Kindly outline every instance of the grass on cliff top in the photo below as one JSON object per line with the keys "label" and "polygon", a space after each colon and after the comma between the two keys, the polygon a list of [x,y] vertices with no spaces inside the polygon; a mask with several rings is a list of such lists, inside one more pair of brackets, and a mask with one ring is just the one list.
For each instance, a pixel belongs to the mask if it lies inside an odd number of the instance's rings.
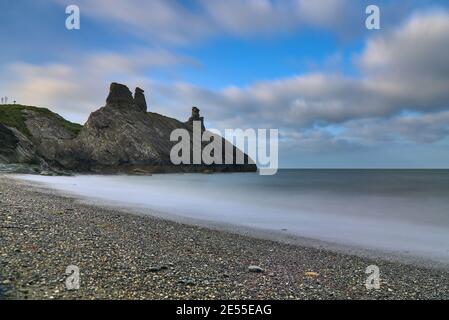
{"label": "grass on cliff top", "polygon": [[62,126],[69,131],[76,135],[81,131],[82,125],[70,122],[66,120],[57,114],[52,112],[46,108],[42,108],[20,105],[0,105],[0,123],[10,127],[14,127],[26,136],[30,137],[31,135],[26,125],[26,117],[23,112],[24,110],[28,110],[36,112],[51,119]]}

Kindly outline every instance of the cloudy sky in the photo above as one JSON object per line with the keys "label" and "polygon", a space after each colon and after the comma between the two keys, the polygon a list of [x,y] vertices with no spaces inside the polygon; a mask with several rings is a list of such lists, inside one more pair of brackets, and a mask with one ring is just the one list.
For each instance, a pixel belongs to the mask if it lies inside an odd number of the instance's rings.
{"label": "cloudy sky", "polygon": [[[73,121],[83,123],[91,112],[104,104],[109,84],[114,81],[145,88],[150,110],[181,119],[187,119],[193,104],[201,109],[209,127],[220,129],[233,128],[278,128],[281,136],[280,163],[283,167],[317,168],[422,168],[449,167],[449,4],[445,1],[404,0],[360,1],[348,0],[90,0],[1,0],[0,39],[0,95],[23,104],[46,106]],[[370,4],[379,5],[381,12],[381,30],[366,30],[365,25],[365,7]],[[81,29],[69,31],[65,27],[65,7],[71,4],[79,5],[81,12]]]}

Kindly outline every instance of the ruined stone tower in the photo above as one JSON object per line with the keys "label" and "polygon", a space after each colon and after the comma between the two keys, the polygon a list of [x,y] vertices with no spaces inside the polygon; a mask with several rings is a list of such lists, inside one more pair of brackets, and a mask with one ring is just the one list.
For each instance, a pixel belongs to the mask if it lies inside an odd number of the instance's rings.
{"label": "ruined stone tower", "polygon": [[192,107],[192,114],[188,121],[187,120],[187,125],[190,125],[188,126],[193,127],[193,122],[196,121],[200,121],[201,123],[202,132],[203,131],[205,131],[204,121],[204,117],[201,117],[200,115],[200,111],[196,106]]}

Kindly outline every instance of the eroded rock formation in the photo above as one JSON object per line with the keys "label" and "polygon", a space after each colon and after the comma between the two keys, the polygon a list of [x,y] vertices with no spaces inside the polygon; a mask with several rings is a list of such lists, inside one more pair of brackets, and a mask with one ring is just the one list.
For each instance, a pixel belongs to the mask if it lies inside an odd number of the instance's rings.
{"label": "eroded rock formation", "polygon": [[[207,165],[203,164],[191,165],[175,165],[171,162],[170,155],[172,148],[177,142],[170,141],[170,134],[177,129],[185,129],[191,132],[193,121],[200,121],[204,132],[204,118],[200,116],[200,110],[194,106],[190,119],[185,123],[156,113],[148,112],[144,91],[136,87],[134,98],[127,86],[112,82],[105,106],[92,113],[84,126],[79,131],[77,127],[49,111],[42,112],[37,108],[27,107],[20,111],[25,120],[23,126],[28,136],[19,137],[17,133],[11,135],[12,129],[6,126],[0,128],[0,138],[4,146],[0,151],[0,161],[7,162],[30,162],[39,159],[54,168],[74,171],[107,173],[112,172],[145,173],[160,172],[249,171],[256,171],[256,167],[245,154],[246,163],[242,165]],[[1,158],[1,154],[15,154],[18,156]],[[241,151],[232,146],[234,157]],[[223,145],[230,144],[223,139]]]}
{"label": "eroded rock formation", "polygon": [[109,106],[118,106],[122,105],[126,106],[134,104],[134,99],[131,92],[127,86],[120,84],[116,83],[112,83],[110,86],[110,91],[108,96],[106,100],[106,105]]}
{"label": "eroded rock formation", "polygon": [[134,99],[135,103],[140,110],[146,112],[147,110],[147,105],[146,100],[143,89],[137,87],[135,90]]}
{"label": "eroded rock formation", "polygon": [[200,111],[196,106],[192,107],[192,112],[191,116],[187,122],[187,126],[188,124],[189,128],[193,128],[193,123],[196,121],[200,121],[201,123],[202,132],[203,131],[205,131],[204,119],[205,118],[200,116]]}

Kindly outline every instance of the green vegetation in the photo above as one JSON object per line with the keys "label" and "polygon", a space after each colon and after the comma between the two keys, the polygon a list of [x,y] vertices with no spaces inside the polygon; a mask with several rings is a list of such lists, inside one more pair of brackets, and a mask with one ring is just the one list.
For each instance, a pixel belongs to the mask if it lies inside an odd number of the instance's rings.
{"label": "green vegetation", "polygon": [[82,126],[78,124],[70,122],[66,120],[57,114],[52,112],[45,108],[41,108],[28,106],[18,105],[0,105],[0,123],[10,127],[14,127],[26,136],[30,137],[30,132],[29,132],[25,122],[26,120],[26,116],[23,112],[24,110],[28,110],[36,112],[40,114],[49,118],[62,126],[69,131],[76,135],[81,131]]}
{"label": "green vegetation", "polygon": [[26,107],[15,105],[0,105],[0,123],[10,127],[14,127],[15,128],[24,134],[28,136],[30,135],[28,130],[25,124],[25,118],[21,111]]}

